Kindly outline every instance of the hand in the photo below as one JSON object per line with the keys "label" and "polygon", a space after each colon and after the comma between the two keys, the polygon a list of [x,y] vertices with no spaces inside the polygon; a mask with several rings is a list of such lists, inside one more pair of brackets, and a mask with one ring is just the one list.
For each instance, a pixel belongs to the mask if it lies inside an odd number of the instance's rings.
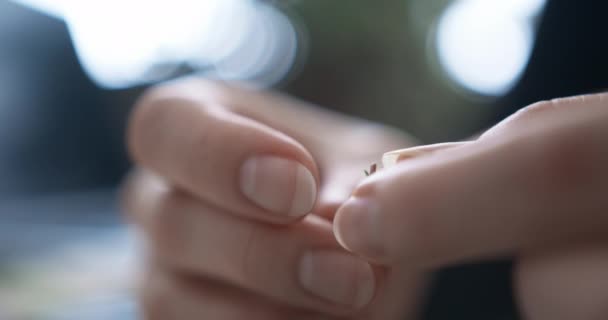
{"label": "hand", "polygon": [[364,177],[363,171],[385,151],[412,144],[408,138],[395,130],[329,112],[286,97],[231,85],[195,80],[187,80],[154,89],[140,100],[133,114],[129,134],[130,152],[140,168],[126,184],[125,200],[127,209],[136,225],[142,230],[150,251],[149,273],[144,282],[142,291],[144,315],[149,319],[330,319],[347,315],[351,319],[401,319],[414,312],[424,275],[416,272],[376,267],[342,249],[333,236],[331,221],[338,206],[347,199],[355,185]]}
{"label": "hand", "polygon": [[375,262],[398,268],[435,268],[452,264],[509,255],[520,258],[516,278],[517,295],[527,319],[608,319],[608,165],[608,94],[599,94],[537,103],[524,109],[487,132],[476,141],[445,147],[427,147],[435,152],[402,162],[367,179],[354,190],[354,196],[339,209],[334,222],[335,233],[344,247]]}

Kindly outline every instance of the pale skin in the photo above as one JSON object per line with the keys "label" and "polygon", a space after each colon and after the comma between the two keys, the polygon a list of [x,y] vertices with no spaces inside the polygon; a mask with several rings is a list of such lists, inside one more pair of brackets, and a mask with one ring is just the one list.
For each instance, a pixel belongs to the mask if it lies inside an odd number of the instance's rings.
{"label": "pale skin", "polygon": [[152,89],[135,107],[129,131],[129,147],[138,168],[125,185],[125,206],[134,224],[141,230],[150,252],[147,273],[142,285],[142,309],[146,319],[382,319],[389,320],[416,319],[428,272],[447,265],[511,255],[518,257],[516,294],[524,315],[531,319],[605,319],[608,315],[608,214],[608,168],[608,98],[598,95],[542,103],[529,107],[470,143],[434,149],[432,153],[403,161],[368,178],[362,173],[386,151],[415,145],[412,139],[394,129],[332,113],[285,96],[237,86],[190,79]]}
{"label": "pale skin", "polygon": [[[142,288],[143,309],[147,319],[333,319],[345,316],[349,319],[400,319],[414,312],[425,278],[421,272],[374,266],[341,248],[333,235],[331,221],[336,210],[349,196],[356,184],[364,178],[363,170],[385,151],[413,144],[410,138],[394,129],[331,113],[287,97],[237,86],[196,80],[188,80],[154,89],[139,102],[132,117],[129,138],[130,151],[140,168],[127,183],[125,197],[127,209],[136,225],[142,230],[150,250],[149,274]],[[307,208],[298,198],[308,198],[310,193],[307,187],[293,188],[294,179],[284,180],[302,172],[271,159],[272,171],[259,162],[263,175],[254,185],[263,192],[250,193],[251,176],[243,171],[250,158],[258,156],[271,156],[294,161],[311,172],[317,192]],[[311,289],[301,282],[304,277],[319,289]],[[306,264],[316,276],[302,270]],[[306,259],[307,254],[313,254],[315,262]],[[307,176],[297,176],[304,182]]]}

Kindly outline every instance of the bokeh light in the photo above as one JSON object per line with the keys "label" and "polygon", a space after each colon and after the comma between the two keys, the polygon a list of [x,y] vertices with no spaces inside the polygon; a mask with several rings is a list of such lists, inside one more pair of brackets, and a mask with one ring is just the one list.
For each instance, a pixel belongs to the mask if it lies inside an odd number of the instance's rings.
{"label": "bokeh light", "polygon": [[545,0],[504,0],[498,1],[476,0],[459,0],[450,4],[438,21],[435,38],[438,57],[440,63],[450,77],[460,85],[479,94],[492,96],[504,94],[514,85],[526,66],[532,49],[534,36],[533,19],[543,7]]}
{"label": "bokeh light", "polygon": [[120,0],[92,1],[63,0],[59,1],[37,0],[18,1],[66,20],[78,57],[88,75],[99,85],[106,88],[121,88],[150,83],[180,75],[186,72],[198,72],[225,79],[255,81],[257,85],[268,86],[280,81],[290,69],[296,57],[297,49],[297,34],[289,19],[280,10],[268,3],[251,0],[176,0],[172,1]]}

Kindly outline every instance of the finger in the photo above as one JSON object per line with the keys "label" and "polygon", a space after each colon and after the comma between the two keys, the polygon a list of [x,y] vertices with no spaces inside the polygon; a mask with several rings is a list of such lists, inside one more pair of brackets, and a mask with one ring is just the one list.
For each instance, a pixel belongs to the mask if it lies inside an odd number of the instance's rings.
{"label": "finger", "polygon": [[[265,125],[227,110],[216,102],[184,93],[179,86],[159,89],[141,100],[132,116],[129,137],[130,151],[138,164],[159,174],[178,186],[217,206],[239,215],[274,222],[286,222],[302,216],[310,212],[316,200],[318,174],[313,159],[304,147],[288,136]],[[257,101],[245,101],[252,109],[258,108]]]}
{"label": "finger", "polygon": [[515,273],[515,291],[520,307],[525,319],[534,320],[552,319],[557,320],[576,319],[585,320],[608,319],[608,243],[604,243],[580,245],[566,249],[556,250],[544,253],[529,254],[521,258]]}
{"label": "finger", "polygon": [[[338,211],[335,222],[335,234],[346,248],[379,262],[390,263],[398,260],[421,266],[437,266],[462,261],[506,254],[531,246],[604,233],[608,226],[608,198],[604,195],[608,185],[608,108],[603,95],[583,99],[561,100],[535,106],[518,121],[514,121],[493,134],[469,144],[435,153],[431,156],[404,162],[391,170],[384,170],[365,181],[354,193],[354,197]],[[528,115],[543,121],[529,122]]]}
{"label": "finger", "polygon": [[346,252],[337,245],[331,231],[331,224],[325,220],[312,215],[296,224],[281,228],[247,219],[242,219],[200,202],[186,194],[166,189],[165,193],[153,195],[147,191],[151,205],[135,210],[136,219],[149,239],[153,255],[161,261],[183,272],[206,275],[294,306],[322,310],[336,314],[346,314],[362,308],[372,300],[378,285],[374,271],[368,263]]}
{"label": "finger", "polygon": [[[330,130],[332,137],[337,140],[343,136],[351,137],[356,134],[361,142],[374,141],[378,132],[377,126],[363,120],[334,112],[299,100],[295,100],[276,92],[262,91],[240,84],[211,81],[200,78],[183,80],[161,90],[160,95],[166,94],[174,96],[178,95],[209,104],[219,104],[244,117],[254,119],[290,136],[303,143],[311,149],[324,149],[328,146],[326,137],[318,133],[326,133]],[[389,131],[387,127],[383,127],[383,138],[390,144],[402,145],[405,136],[400,130]]]}
{"label": "finger", "polygon": [[161,320],[172,319],[176,320],[205,319],[240,320],[244,319],[259,320],[279,320],[290,319],[313,320],[327,320],[331,318],[314,314],[306,311],[289,308],[275,304],[268,300],[244,291],[208,280],[183,277],[157,270],[148,276],[141,291],[143,318],[149,320]]}

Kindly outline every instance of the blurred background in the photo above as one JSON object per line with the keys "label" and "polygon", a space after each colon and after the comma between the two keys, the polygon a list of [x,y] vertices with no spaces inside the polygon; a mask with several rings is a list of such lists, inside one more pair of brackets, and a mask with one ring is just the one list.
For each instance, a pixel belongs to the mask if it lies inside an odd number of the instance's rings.
{"label": "blurred background", "polygon": [[211,78],[249,81],[261,87],[274,88],[338,111],[393,125],[413,134],[425,143],[464,139],[494,122],[501,99],[516,85],[529,60],[534,44],[537,22],[542,15],[545,0],[361,0],[339,1],[312,0],[276,1],[230,0],[128,1],[0,0],[0,319],[133,319],[137,313],[130,294],[136,273],[137,243],[121,222],[116,202],[117,188],[130,167],[123,140],[126,119],[133,102],[147,86],[186,75],[198,75]]}

